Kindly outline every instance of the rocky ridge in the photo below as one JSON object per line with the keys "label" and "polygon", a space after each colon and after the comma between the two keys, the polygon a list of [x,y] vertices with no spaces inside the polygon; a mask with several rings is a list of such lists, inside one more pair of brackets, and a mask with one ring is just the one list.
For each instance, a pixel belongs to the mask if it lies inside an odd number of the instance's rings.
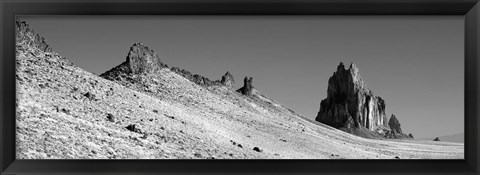
{"label": "rocky ridge", "polygon": [[[100,76],[107,79],[112,80],[127,80],[132,81],[135,75],[146,74],[158,73],[160,69],[164,68],[168,68],[168,65],[163,63],[160,58],[156,52],[150,49],[142,43],[135,43],[130,49],[126,58],[126,61],[115,67],[101,74]],[[201,86],[206,87],[217,85],[220,85],[232,88],[234,87],[234,79],[232,74],[228,71],[222,76],[220,80],[213,81],[205,77],[198,74],[194,74],[187,70],[176,67],[172,67],[171,70],[172,71]]]}

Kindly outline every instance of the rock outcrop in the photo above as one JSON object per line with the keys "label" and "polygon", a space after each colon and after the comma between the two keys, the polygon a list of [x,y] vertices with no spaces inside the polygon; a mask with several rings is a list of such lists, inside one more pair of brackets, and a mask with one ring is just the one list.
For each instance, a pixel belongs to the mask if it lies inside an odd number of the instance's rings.
{"label": "rock outcrop", "polygon": [[251,76],[250,78],[246,77],[244,79],[244,83],[243,87],[237,90],[237,92],[242,93],[244,95],[251,95],[252,93],[253,86],[252,85],[253,78]]}
{"label": "rock outcrop", "polygon": [[227,71],[225,75],[223,75],[220,81],[220,83],[224,86],[231,88],[234,88],[234,79],[232,74],[228,71]]}
{"label": "rock outcrop", "polygon": [[367,88],[365,83],[360,76],[358,69],[353,62],[347,70],[342,62],[337,66],[337,71],[329,78],[328,85],[327,98],[321,101],[320,108],[316,120],[336,128],[355,128],[364,127],[371,131],[373,131],[380,127],[387,126],[387,121],[385,113],[385,101],[380,97],[374,95],[372,91]]}
{"label": "rock outcrop", "polygon": [[190,72],[184,69],[181,69],[177,67],[172,67],[171,70],[176,73],[193,82],[201,86],[208,87],[208,86],[217,85],[221,85],[226,86],[233,89],[234,83],[233,75],[229,74],[231,73],[227,71],[227,73],[226,74],[222,76],[221,80],[217,80],[213,81],[207,78],[197,74],[193,74]]}
{"label": "rock outcrop", "polygon": [[17,46],[24,45],[22,46],[27,46],[31,48],[36,48],[42,51],[47,52],[52,52],[52,49],[45,39],[41,36],[35,33],[29,26],[26,22],[22,21],[16,21],[16,42]]}
{"label": "rock outcrop", "polygon": [[393,113],[389,120],[388,124],[392,132],[398,133],[399,134],[403,134],[402,130],[401,129],[401,125],[400,123],[394,114]]}
{"label": "rock outcrop", "polygon": [[409,138],[414,139],[414,138],[413,134],[409,133],[408,136]]}
{"label": "rock outcrop", "polygon": [[128,73],[138,74],[145,73],[151,73],[156,71],[162,67],[161,61],[156,52],[150,49],[142,43],[135,43],[133,46],[132,45],[128,54],[126,62],[128,63]]}
{"label": "rock outcrop", "polygon": [[131,46],[125,61],[119,65],[111,69],[100,75],[102,77],[111,80],[126,78],[130,75],[133,75],[145,73],[146,74],[153,73],[161,69],[165,65],[161,61],[156,52],[150,49],[142,43],[136,43]]}

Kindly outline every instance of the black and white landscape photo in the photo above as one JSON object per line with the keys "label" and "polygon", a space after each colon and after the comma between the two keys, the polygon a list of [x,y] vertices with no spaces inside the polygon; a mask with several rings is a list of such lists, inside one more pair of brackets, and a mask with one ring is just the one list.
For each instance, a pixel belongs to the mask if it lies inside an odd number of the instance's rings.
{"label": "black and white landscape photo", "polygon": [[210,16],[19,16],[16,20],[16,159],[464,159],[464,32],[463,17],[410,16],[406,17],[391,16]]}

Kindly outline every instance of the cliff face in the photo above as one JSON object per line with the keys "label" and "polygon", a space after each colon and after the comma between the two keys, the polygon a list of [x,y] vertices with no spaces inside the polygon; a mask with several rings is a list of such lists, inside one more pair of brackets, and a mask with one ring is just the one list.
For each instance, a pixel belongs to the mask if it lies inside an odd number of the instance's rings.
{"label": "cliff face", "polygon": [[383,126],[387,126],[387,121],[385,113],[385,102],[381,97],[375,96],[371,90],[367,89],[365,82],[362,79],[356,66],[352,63],[348,69],[345,69],[344,63],[340,63],[333,75],[329,79],[327,98],[321,101],[320,108],[316,120],[336,128],[357,128],[364,127],[371,131]]}

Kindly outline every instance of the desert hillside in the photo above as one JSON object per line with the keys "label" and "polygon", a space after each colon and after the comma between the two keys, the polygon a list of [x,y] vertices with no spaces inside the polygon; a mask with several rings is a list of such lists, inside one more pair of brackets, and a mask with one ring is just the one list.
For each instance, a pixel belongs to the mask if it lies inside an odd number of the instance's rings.
{"label": "desert hillside", "polygon": [[[260,88],[255,88],[255,81],[250,81],[252,89],[247,95],[237,91],[222,81],[217,81],[206,85],[204,78],[200,83],[159,63],[151,67],[129,67],[130,70],[142,70],[132,73],[121,72],[126,69],[121,62],[112,74],[98,76],[77,67],[52,49],[41,36],[34,33],[25,22],[17,22],[17,46],[16,50],[17,68],[17,116],[16,155],[18,159],[259,159],[427,159],[464,159],[464,144],[441,142],[425,142],[367,139],[353,135],[315,121],[309,120],[262,93]],[[140,50],[133,46],[129,50],[136,55],[135,59],[145,63],[152,59],[153,50]]]}

